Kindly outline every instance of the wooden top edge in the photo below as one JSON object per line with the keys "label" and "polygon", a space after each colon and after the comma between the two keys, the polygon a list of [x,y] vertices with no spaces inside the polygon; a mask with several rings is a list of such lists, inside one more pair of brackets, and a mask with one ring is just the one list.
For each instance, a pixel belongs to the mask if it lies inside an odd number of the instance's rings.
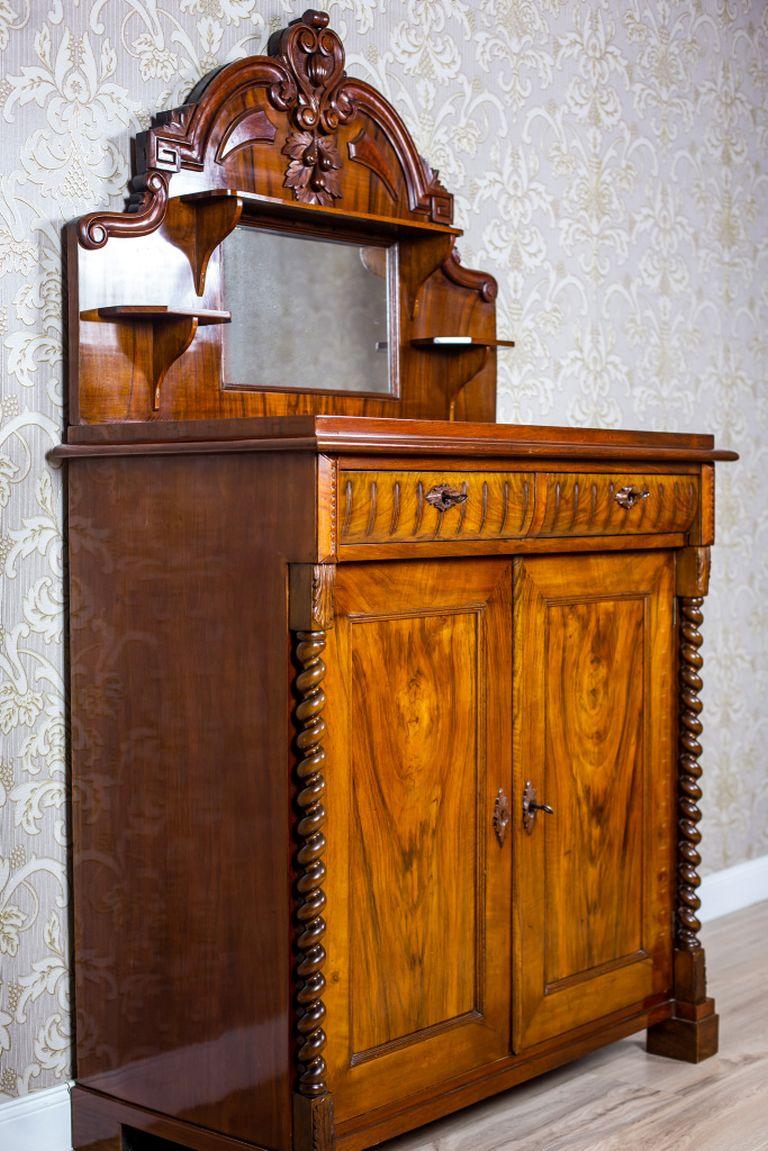
{"label": "wooden top edge", "polygon": [[341,207],[293,202],[276,197],[232,188],[214,188],[184,194],[170,199],[179,199],[186,203],[193,204],[224,198],[241,199],[246,208],[280,217],[302,219],[319,219],[343,225],[345,221],[358,224],[367,224],[387,230],[418,233],[438,233],[459,237],[463,235],[463,230],[451,224],[443,224],[412,216],[383,215],[355,210],[346,210]]}
{"label": "wooden top edge", "polygon": [[714,437],[707,433],[684,433],[637,430],[584,428],[572,426],[478,423],[457,421],[305,414],[301,415],[225,419],[165,421],[161,420],[72,425],[68,431],[67,442],[71,444],[100,442],[119,443],[194,440],[234,440],[282,437],[287,438],[309,435],[322,439],[341,436],[367,443],[371,438],[407,441],[414,439],[476,440],[509,444],[516,441],[562,443],[607,443],[646,446],[670,446],[710,450],[714,449]]}
{"label": "wooden top edge", "polygon": [[738,459],[736,452],[715,449],[712,435],[547,427],[535,425],[476,424],[454,422],[309,415],[235,420],[193,421],[82,425],[70,429],[68,442],[50,453],[55,460],[83,456],[211,453],[261,451],[294,451],[344,453],[348,455],[443,456],[616,460],[665,460],[681,462],[712,462]]}

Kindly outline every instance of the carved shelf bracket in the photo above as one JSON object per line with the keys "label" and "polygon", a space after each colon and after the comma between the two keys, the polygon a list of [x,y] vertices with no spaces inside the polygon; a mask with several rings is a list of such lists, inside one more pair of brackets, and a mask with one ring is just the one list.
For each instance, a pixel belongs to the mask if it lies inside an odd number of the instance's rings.
{"label": "carved shelf bracket", "polygon": [[322,1024],[326,1014],[323,999],[325,980],[323,972],[326,954],[322,943],[326,928],[322,913],[326,900],[323,883],[326,872],[323,858],[326,846],[324,834],[325,810],[323,804],[325,751],[322,743],[326,725],[322,716],[325,700],[322,684],[327,670],[321,657],[326,644],[325,631],[297,631],[295,654],[300,669],[295,682],[298,699],[295,714],[298,730],[296,744],[301,757],[296,768],[298,821],[296,829],[297,847],[295,857],[298,904],[296,912],[296,974],[295,995],[298,1074],[296,1090],[299,1095],[314,1100],[327,1095],[326,1064],[323,1055],[327,1039]]}
{"label": "carved shelf bracket", "polygon": [[678,597],[680,616],[678,805],[678,902],[676,920],[676,944],[679,949],[690,952],[697,951],[702,947],[699,939],[700,923],[697,914],[701,902],[696,891],[701,883],[698,871],[702,861],[697,847],[702,837],[697,825],[702,817],[698,804],[703,794],[699,783],[702,773],[699,760],[702,750],[699,738],[702,732],[700,691],[702,687],[701,671],[703,659],[700,653],[703,597]]}
{"label": "carved shelf bracket", "polygon": [[204,295],[206,274],[211,255],[237,225],[242,215],[244,204],[243,199],[235,194],[223,195],[217,190],[210,193],[195,193],[171,200],[167,218],[168,237],[175,246],[185,252],[192,269],[196,292],[199,297]]}
{"label": "carved shelf bracket", "polygon": [[465,268],[461,262],[461,258],[458,251],[454,246],[441,265],[441,270],[451,283],[478,292],[484,302],[490,303],[496,300],[498,293],[498,285],[496,279],[487,273]]}
{"label": "carved shelf bracket", "polygon": [[205,310],[171,309],[163,305],[122,305],[103,307],[90,312],[81,313],[81,319],[88,320],[100,319],[132,326],[137,339],[143,343],[147,354],[146,372],[152,395],[153,411],[159,409],[161,387],[169,370],[190,346],[200,326],[231,322],[231,314],[225,311]]}

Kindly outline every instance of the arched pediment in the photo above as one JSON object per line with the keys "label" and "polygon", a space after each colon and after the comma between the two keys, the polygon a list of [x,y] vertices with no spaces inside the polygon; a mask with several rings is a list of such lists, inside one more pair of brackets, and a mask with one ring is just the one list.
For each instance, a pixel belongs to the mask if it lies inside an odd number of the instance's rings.
{"label": "arched pediment", "polygon": [[401,219],[411,217],[450,227],[453,219],[453,200],[417,149],[403,121],[391,104],[371,85],[346,75],[343,44],[324,13],[311,9],[269,40],[269,54],[237,60],[211,73],[198,84],[185,105],[156,115],[153,126],[137,138],[136,172],[126,213],[96,212],[81,219],[77,236],[85,248],[103,247],[110,236],[145,235],[161,226],[170,196],[218,188],[232,188],[277,199]]}

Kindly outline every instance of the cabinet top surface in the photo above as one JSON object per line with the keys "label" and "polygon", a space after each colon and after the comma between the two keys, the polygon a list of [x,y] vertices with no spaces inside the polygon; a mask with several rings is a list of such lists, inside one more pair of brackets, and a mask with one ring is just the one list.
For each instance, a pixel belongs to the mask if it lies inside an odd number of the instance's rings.
{"label": "cabinet top surface", "polygon": [[716,449],[712,435],[527,425],[309,415],[228,420],[203,420],[100,424],[70,428],[68,440],[51,454],[56,458],[108,455],[183,454],[275,451],[402,456],[452,456],[489,458],[610,459],[706,462],[738,459],[736,452]]}

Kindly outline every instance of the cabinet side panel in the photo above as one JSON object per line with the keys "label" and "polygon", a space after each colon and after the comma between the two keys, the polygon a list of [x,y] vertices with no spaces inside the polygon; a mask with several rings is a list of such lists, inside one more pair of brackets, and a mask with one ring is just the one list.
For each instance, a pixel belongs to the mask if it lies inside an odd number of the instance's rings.
{"label": "cabinet side panel", "polygon": [[308,559],[312,538],[312,457],[193,456],[76,461],[70,469],[71,689],[74,901],[78,1081],[121,1100],[283,1150],[290,1145],[289,1023],[290,929],[289,911],[291,710],[285,559]]}

